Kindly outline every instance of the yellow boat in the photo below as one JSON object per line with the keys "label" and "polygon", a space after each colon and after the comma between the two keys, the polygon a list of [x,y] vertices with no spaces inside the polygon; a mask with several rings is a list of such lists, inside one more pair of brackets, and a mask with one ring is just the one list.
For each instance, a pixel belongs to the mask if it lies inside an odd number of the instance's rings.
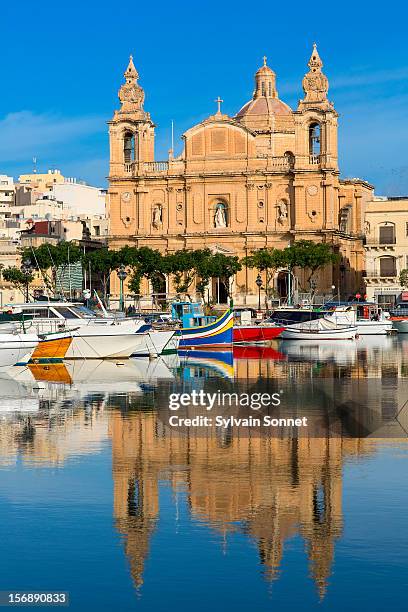
{"label": "yellow boat", "polygon": [[54,333],[39,335],[40,341],[31,358],[31,362],[58,361],[63,360],[72,342],[72,332],[63,331]]}

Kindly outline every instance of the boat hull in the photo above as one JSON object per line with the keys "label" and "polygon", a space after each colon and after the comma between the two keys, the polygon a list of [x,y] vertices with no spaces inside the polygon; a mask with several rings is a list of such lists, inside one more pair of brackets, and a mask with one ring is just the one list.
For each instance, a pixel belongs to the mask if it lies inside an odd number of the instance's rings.
{"label": "boat hull", "polygon": [[129,358],[133,354],[146,346],[145,334],[127,333],[123,333],[119,330],[114,333],[109,333],[108,327],[102,330],[96,330],[89,327],[72,332],[72,342],[66,353],[66,359],[98,359],[121,358]]}
{"label": "boat hull", "polygon": [[217,320],[207,325],[188,328],[181,328],[179,338],[179,348],[194,347],[216,347],[220,346],[231,345],[233,341],[233,315],[232,311],[228,310]]}
{"label": "boat hull", "polygon": [[145,343],[140,346],[132,355],[132,357],[141,357],[153,355],[161,355],[166,349],[174,351],[177,350],[178,341],[175,337],[175,330],[170,331],[152,330],[145,333]]}
{"label": "boat hull", "polygon": [[51,361],[64,359],[72,342],[72,333],[61,332],[50,336],[41,338],[31,357],[31,360],[36,361]]}
{"label": "boat hull", "polygon": [[238,343],[247,342],[245,343],[258,342],[265,342],[273,339],[279,337],[285,328],[283,327],[275,326],[250,325],[246,326],[234,326],[233,331],[233,342]]}
{"label": "boat hull", "polygon": [[382,335],[386,335],[392,332],[393,326],[393,322],[389,320],[379,321],[373,321],[357,320],[357,324],[356,322],[358,333],[360,335],[376,335],[374,336]]}
{"label": "boat hull", "polygon": [[0,368],[8,368],[18,364],[19,365],[23,365],[27,364],[31,357],[39,342],[39,338],[33,334],[0,334]]}
{"label": "boat hull", "polygon": [[290,326],[283,331],[280,337],[286,340],[328,340],[330,341],[335,340],[354,339],[358,336],[357,326],[342,329],[320,330],[312,329],[314,330],[300,329],[294,326]]}
{"label": "boat hull", "polygon": [[391,321],[392,321],[393,329],[394,329],[399,333],[408,333],[408,318],[392,318]]}

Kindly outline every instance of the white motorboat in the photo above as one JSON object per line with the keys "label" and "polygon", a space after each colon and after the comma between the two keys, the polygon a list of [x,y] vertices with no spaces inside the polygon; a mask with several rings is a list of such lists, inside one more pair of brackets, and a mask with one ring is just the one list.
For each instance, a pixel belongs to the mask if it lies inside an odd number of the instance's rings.
{"label": "white motorboat", "polygon": [[343,325],[338,323],[333,315],[328,315],[319,319],[288,326],[281,334],[280,338],[287,340],[341,340],[354,339],[358,336],[357,325]]}
{"label": "white motorboat", "polygon": [[17,364],[26,364],[30,359],[39,342],[39,337],[35,334],[13,333],[0,333],[0,368],[3,369],[9,368]]}
{"label": "white motorboat", "polygon": [[[174,335],[174,331],[166,331],[152,330],[150,325],[146,325],[144,319],[96,316],[92,311],[83,306],[68,302],[51,302],[41,301],[37,302],[8,306],[13,314],[21,314],[25,329],[40,334],[68,330],[72,331],[72,342],[66,354],[66,359],[85,359],[126,358],[132,355],[140,356],[159,355],[169,343]],[[3,323],[0,327],[4,329],[7,323]]]}
{"label": "white motorboat", "polygon": [[333,315],[337,322],[344,325],[357,325],[358,335],[386,335],[391,333],[393,327],[393,323],[390,318],[388,313],[384,312],[376,303],[354,303],[347,305],[334,307]]}

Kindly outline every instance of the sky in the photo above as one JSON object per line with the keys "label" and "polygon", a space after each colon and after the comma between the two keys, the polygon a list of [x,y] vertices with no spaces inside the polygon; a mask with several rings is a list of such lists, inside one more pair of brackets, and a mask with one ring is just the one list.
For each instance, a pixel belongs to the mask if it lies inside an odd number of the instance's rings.
{"label": "sky", "polygon": [[408,195],[408,39],[406,35],[408,5],[398,0],[386,5],[377,1],[309,2],[277,2],[259,0],[255,3],[205,0],[198,1],[108,2],[102,0],[38,1],[21,0],[17,3],[2,3],[0,49],[0,174],[19,175],[33,170],[33,157],[37,157],[37,172],[58,168],[66,176],[72,176],[94,185],[105,186],[109,156],[107,122],[119,106],[117,95],[131,52],[146,94],[145,107],[156,123],[156,159],[166,159],[170,147],[171,121],[175,124],[176,155],[181,152],[181,135],[187,129],[216,111],[215,97],[224,99],[223,112],[234,115],[252,95],[254,74],[265,56],[276,73],[279,96],[294,109],[302,93],[301,83],[315,40],[329,81],[329,96],[339,114],[339,160],[342,177],[361,177],[375,185],[377,195]]}

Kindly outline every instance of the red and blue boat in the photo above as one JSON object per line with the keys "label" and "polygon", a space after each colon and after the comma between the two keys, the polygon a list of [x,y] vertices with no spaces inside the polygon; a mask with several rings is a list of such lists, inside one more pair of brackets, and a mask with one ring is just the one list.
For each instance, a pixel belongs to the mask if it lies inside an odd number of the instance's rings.
{"label": "red and blue boat", "polygon": [[182,326],[179,332],[179,348],[186,348],[202,347],[221,348],[225,349],[228,345],[232,347],[233,337],[233,312],[229,309],[218,318],[217,317],[204,315],[201,303],[187,302],[174,302],[172,305],[172,318],[180,321]]}

